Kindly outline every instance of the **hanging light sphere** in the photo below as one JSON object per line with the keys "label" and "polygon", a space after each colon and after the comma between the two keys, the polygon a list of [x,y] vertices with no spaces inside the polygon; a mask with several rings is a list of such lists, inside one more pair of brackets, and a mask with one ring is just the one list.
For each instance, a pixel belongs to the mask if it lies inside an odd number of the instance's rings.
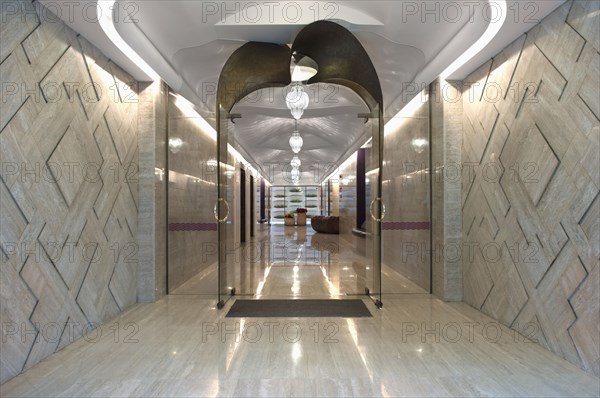
{"label": "hanging light sphere", "polygon": [[301,162],[298,156],[294,156],[290,163],[290,164],[292,167],[297,169],[298,168],[301,166]]}
{"label": "hanging light sphere", "polygon": [[308,107],[309,103],[309,96],[300,85],[294,85],[286,96],[286,107],[290,110],[292,115],[296,120],[300,119],[303,114],[304,110]]}
{"label": "hanging light sphere", "polygon": [[301,172],[300,172],[299,168],[293,167],[290,174],[292,181],[298,180],[299,181],[301,176]]}
{"label": "hanging light sphere", "polygon": [[297,130],[294,130],[293,134],[289,140],[289,144],[291,148],[294,153],[299,153],[303,145],[303,140],[301,136],[299,134]]}

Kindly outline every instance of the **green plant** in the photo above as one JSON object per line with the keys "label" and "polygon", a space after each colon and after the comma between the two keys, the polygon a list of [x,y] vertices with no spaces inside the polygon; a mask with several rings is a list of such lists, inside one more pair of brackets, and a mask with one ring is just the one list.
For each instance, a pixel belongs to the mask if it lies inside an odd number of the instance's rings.
{"label": "green plant", "polygon": [[288,212],[284,214],[284,218],[294,218],[294,213],[290,212]]}
{"label": "green plant", "polygon": [[300,203],[304,202],[300,199],[294,199],[290,200],[290,203]]}
{"label": "green plant", "polygon": [[306,194],[305,196],[308,198],[315,198],[319,195],[315,194]]}
{"label": "green plant", "polygon": [[295,189],[290,189],[289,192],[301,192],[303,191],[299,188],[293,188]]}
{"label": "green plant", "polygon": [[277,204],[273,206],[276,208],[284,208],[286,207],[285,204]]}
{"label": "green plant", "polygon": [[286,196],[282,194],[277,194],[279,195],[274,195],[275,198],[282,198]]}
{"label": "green plant", "polygon": [[274,218],[278,219],[282,219],[285,218],[284,215],[276,215],[278,216],[274,216]]}
{"label": "green plant", "polygon": [[304,207],[309,208],[316,208],[319,206],[313,205],[307,205]]}

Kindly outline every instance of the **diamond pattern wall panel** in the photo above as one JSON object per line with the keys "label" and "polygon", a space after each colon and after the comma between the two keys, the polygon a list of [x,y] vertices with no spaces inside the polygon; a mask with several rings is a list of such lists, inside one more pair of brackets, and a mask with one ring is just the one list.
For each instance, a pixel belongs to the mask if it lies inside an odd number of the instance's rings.
{"label": "diamond pattern wall panel", "polygon": [[84,330],[90,330],[135,302],[137,255],[137,83],[90,44],[36,3],[13,1],[9,7],[3,7],[0,47],[0,74],[3,100],[0,115],[0,211],[1,221],[0,244],[1,318],[2,328],[0,381],[4,382],[81,336]]}
{"label": "diamond pattern wall panel", "polygon": [[600,251],[600,144],[598,80],[600,57],[598,43],[600,24],[598,1],[576,1],[566,3],[465,80],[463,163],[474,166],[474,179],[463,178],[463,241],[476,249],[473,256],[463,256],[465,301],[504,324],[525,333],[550,350],[596,375],[600,375],[599,265]]}

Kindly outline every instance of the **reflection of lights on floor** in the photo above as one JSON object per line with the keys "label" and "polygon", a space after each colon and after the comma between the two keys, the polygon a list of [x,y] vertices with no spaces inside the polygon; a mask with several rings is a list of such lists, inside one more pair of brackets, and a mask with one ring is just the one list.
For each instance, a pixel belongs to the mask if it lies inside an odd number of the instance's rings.
{"label": "reflection of lights on floor", "polygon": [[343,267],[342,270],[346,271],[350,268],[347,267]]}
{"label": "reflection of lights on floor", "polygon": [[292,347],[292,351],[291,355],[293,360],[296,365],[299,359],[300,359],[302,355],[300,343],[296,342],[295,342]]}
{"label": "reflection of lights on floor", "polygon": [[296,295],[300,293],[300,282],[298,278],[298,274],[299,268],[296,264],[293,268],[293,281],[291,289],[292,293]]}

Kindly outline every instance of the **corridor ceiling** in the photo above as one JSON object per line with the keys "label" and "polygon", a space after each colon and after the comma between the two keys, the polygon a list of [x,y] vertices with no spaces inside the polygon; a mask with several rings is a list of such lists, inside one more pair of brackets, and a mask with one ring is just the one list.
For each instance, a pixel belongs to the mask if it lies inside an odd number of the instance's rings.
{"label": "corridor ceiling", "polygon": [[[118,0],[114,7],[122,12],[113,20],[116,32],[173,89],[193,103],[197,111],[214,126],[216,87],[221,69],[232,52],[248,41],[290,44],[301,29],[315,20],[328,19],[346,27],[358,38],[370,57],[378,73],[383,93],[385,122],[392,117],[417,94],[482,37],[490,25],[498,21],[497,4],[506,0],[454,1],[450,0],[428,1],[403,0],[389,1],[222,1],[157,0],[132,2]],[[321,164],[343,161],[344,155],[359,143],[369,126],[356,116],[367,108],[354,92],[339,86],[320,85],[306,90],[311,97],[310,105],[299,122],[299,131],[305,141],[300,157],[304,165],[314,162]],[[291,160],[292,153],[287,143],[293,129],[293,120],[285,104],[285,95],[281,89],[270,89],[269,93],[256,93],[233,108],[243,116],[230,126],[235,141],[234,146],[251,162],[261,164],[267,159],[285,162]],[[564,0],[508,1],[506,18],[496,35],[471,59],[451,74],[449,78],[462,78],[479,65],[491,57],[561,4]],[[139,80],[148,80],[148,74],[120,50],[90,14],[95,10],[89,6],[86,12],[71,12],[67,1],[40,0],[42,4],[62,4],[61,18]],[[280,176],[271,181],[280,183]]]}

